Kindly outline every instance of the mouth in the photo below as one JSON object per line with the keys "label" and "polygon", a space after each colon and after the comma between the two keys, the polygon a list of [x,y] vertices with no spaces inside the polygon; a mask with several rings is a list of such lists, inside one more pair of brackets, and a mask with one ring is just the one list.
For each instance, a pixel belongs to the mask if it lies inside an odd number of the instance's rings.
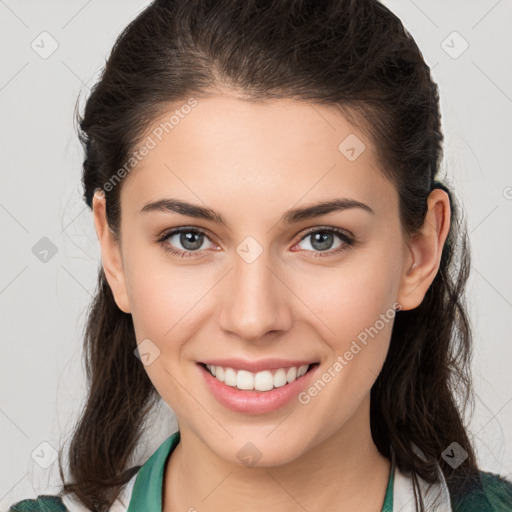
{"label": "mouth", "polygon": [[[252,372],[242,369],[235,369],[231,367],[202,363],[197,364],[201,379],[204,383],[206,388],[219,404],[235,412],[250,415],[259,415],[273,413],[292,403],[311,382],[319,366],[319,362],[307,364],[303,361],[297,366],[277,367],[289,363],[267,361],[265,370],[260,363],[251,365],[259,367],[257,372]],[[251,366],[247,362],[243,364],[246,368]],[[223,364],[228,364],[226,359]],[[241,361],[237,365],[242,366]]]}
{"label": "mouth", "polygon": [[224,366],[198,363],[210,376],[226,386],[240,390],[240,391],[265,393],[280,388],[288,386],[297,381],[302,380],[305,376],[313,371],[319,366],[319,361],[314,363],[263,370],[255,372]]}

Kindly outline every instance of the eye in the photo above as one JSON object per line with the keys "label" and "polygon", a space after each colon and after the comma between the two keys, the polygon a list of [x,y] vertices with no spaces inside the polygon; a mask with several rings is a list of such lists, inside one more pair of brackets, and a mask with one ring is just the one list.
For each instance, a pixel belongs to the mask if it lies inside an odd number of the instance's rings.
{"label": "eye", "polygon": [[[181,227],[166,232],[157,240],[167,252],[183,257],[195,256],[194,252],[200,252],[206,248],[202,247],[205,240],[209,240],[204,231],[196,228]],[[178,248],[183,246],[183,250]]]}
{"label": "eye", "polygon": [[[299,243],[305,241],[309,240],[308,245],[313,248],[313,252],[319,253],[321,254],[314,254],[314,257],[320,257],[331,256],[342,252],[351,247],[354,243],[354,239],[349,236],[343,231],[337,228],[320,228],[316,227],[308,231],[305,236],[303,236]],[[332,248],[334,242],[336,237],[342,241],[336,247]]]}

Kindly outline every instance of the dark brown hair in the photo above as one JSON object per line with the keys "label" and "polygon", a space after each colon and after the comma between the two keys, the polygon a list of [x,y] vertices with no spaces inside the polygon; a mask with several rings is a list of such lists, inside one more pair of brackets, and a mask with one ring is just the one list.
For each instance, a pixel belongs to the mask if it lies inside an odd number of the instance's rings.
{"label": "dark brown hair", "polygon": [[[437,479],[435,467],[438,462],[454,495],[477,470],[476,457],[464,424],[464,406],[473,402],[470,374],[471,332],[464,304],[464,287],[469,273],[469,252],[458,206],[448,188],[436,180],[442,155],[438,89],[417,45],[396,16],[376,0],[195,0],[161,0],[151,3],[120,34],[100,78],[92,90],[79,121],[79,133],[85,152],[83,167],[84,200],[90,208],[95,189],[105,189],[107,218],[114,232],[119,233],[120,206],[119,197],[122,186],[104,186],[124,165],[155,119],[164,113],[171,103],[208,95],[217,86],[229,87],[251,101],[290,98],[336,107],[375,143],[384,173],[396,186],[399,194],[401,222],[405,234],[410,235],[424,223],[427,197],[433,188],[442,187],[450,194],[452,217],[449,235],[442,253],[440,268],[421,305],[414,310],[397,312],[387,359],[371,391],[371,427],[373,439],[381,453],[388,458],[393,447],[399,469],[411,472],[416,486],[418,475],[432,484]],[[87,508],[105,512],[137,468],[130,468],[131,457],[141,437],[147,417],[158,397],[140,361],[134,355],[136,343],[131,316],[119,310],[100,266],[97,292],[89,313],[84,348],[89,387],[87,401],[72,437],[68,454],[69,481],[64,480],[63,493],[73,493]],[[468,453],[467,459],[454,471],[440,455],[454,441]],[[414,453],[413,444],[421,450],[423,458]],[[416,507],[424,510],[419,498]]]}

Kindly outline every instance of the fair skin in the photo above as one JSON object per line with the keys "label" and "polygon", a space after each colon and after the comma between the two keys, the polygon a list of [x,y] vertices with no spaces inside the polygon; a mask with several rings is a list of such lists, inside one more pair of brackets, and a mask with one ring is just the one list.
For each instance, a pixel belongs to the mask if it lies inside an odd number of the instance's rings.
{"label": "fair skin", "polygon": [[[370,434],[370,391],[385,361],[393,322],[386,324],[307,405],[295,400],[268,414],[248,414],[232,411],[214,397],[199,376],[198,360],[233,357],[254,360],[273,357],[319,361],[316,375],[320,377],[360,334],[398,302],[403,310],[418,307],[437,272],[451,217],[447,193],[436,189],[429,195],[427,219],[419,233],[406,241],[401,229],[397,188],[379,172],[379,158],[371,141],[332,108],[294,100],[274,100],[259,104],[247,103],[232,93],[198,98],[198,105],[141,161],[121,185],[121,240],[107,228],[104,198],[96,193],[93,203],[95,227],[100,242],[103,267],[119,308],[132,316],[138,344],[149,338],[161,353],[145,370],[159,393],[177,415],[182,439],[165,466],[163,511],[265,510],[282,512],[351,510],[378,512],[382,507],[391,465],[378,451]],[[351,198],[371,208],[354,207],[290,224],[279,222],[286,210],[340,198]],[[172,197],[219,212],[229,225],[164,211],[140,212],[146,203]],[[166,230],[182,226],[205,230],[199,251],[182,245],[179,234],[168,237],[164,243],[189,254],[187,259],[167,252],[155,239]],[[333,233],[331,246],[323,253],[307,228],[338,228],[358,239],[351,247]],[[367,148],[352,162],[337,147],[349,134],[355,134]],[[236,248],[250,235],[264,251],[250,264],[239,255]],[[244,465],[236,454],[249,442],[256,446],[261,456],[253,466]]]}

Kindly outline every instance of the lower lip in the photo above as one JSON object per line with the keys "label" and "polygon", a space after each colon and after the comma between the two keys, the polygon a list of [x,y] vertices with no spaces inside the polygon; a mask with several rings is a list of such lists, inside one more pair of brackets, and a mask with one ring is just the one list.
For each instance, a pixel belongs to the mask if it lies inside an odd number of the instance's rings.
{"label": "lower lip", "polygon": [[224,384],[211,375],[207,369],[201,364],[198,364],[206,384],[212,393],[220,403],[233,411],[248,414],[263,414],[272,412],[282,407],[288,403],[307,387],[312,376],[318,368],[318,363],[311,368],[305,374],[294,381],[283,386],[267,391],[246,391]]}

